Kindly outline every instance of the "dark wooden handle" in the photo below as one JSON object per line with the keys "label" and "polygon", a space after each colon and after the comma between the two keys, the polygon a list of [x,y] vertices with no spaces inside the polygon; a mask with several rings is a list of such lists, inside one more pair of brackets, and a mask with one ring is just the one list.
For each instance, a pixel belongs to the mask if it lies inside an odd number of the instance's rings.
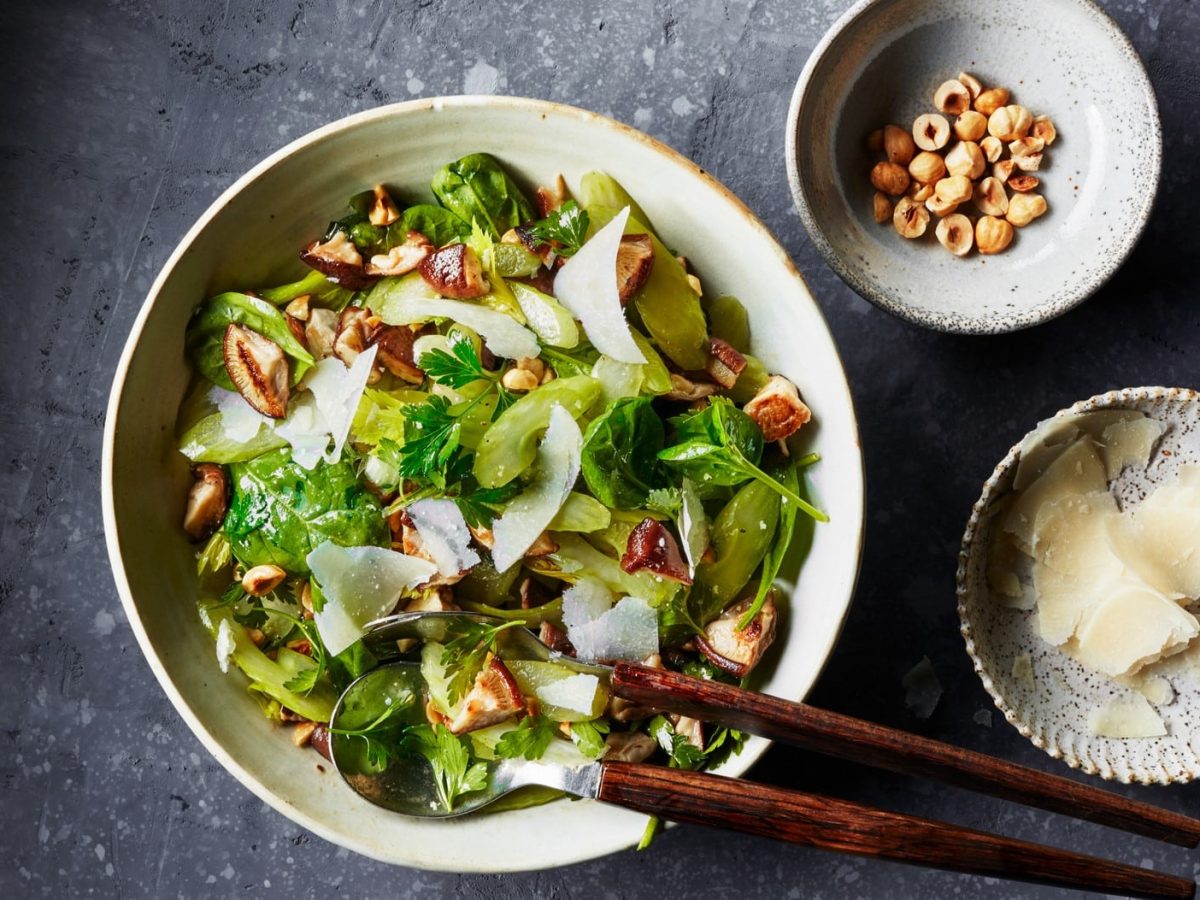
{"label": "dark wooden handle", "polygon": [[1067,888],[1147,898],[1193,898],[1196,884],[1189,880],[1097,858],[834,799],[719,776],[630,763],[604,763],[597,799],[670,820],[738,831],[829,850],[978,875],[999,877]]}
{"label": "dark wooden handle", "polygon": [[1191,848],[1200,843],[1200,821],[1064,778],[975,752],[829,711],[667,671],[626,663],[617,663],[612,679],[612,691],[616,696],[652,708],[665,709],[790,744],[816,752],[896,772],[923,777]]}

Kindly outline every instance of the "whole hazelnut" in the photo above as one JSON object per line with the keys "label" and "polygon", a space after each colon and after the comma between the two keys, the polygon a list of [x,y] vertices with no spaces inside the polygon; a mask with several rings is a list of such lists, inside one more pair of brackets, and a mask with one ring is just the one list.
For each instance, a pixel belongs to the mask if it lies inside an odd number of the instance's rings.
{"label": "whole hazelnut", "polygon": [[1012,242],[1014,233],[1012,225],[1008,221],[989,215],[985,215],[978,220],[975,227],[975,242],[981,254],[990,255],[999,253],[1006,249]]}
{"label": "whole hazelnut", "polygon": [[889,124],[883,130],[883,149],[889,162],[905,166],[911,161],[916,152],[915,143],[909,131],[894,125]]}
{"label": "whole hazelnut", "polygon": [[892,162],[882,161],[874,166],[870,174],[870,180],[873,186],[880,192],[895,196],[903,194],[909,186],[910,180],[909,172],[902,166]]}
{"label": "whole hazelnut", "polygon": [[908,172],[914,180],[924,184],[931,184],[940,179],[946,173],[946,165],[942,157],[936,153],[929,151],[923,151],[916,155],[909,165]]}

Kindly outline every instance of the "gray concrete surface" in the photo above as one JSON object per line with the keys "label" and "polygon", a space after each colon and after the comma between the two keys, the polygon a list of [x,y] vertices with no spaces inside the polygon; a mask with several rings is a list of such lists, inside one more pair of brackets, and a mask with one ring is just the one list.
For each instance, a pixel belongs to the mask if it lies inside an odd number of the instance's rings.
{"label": "gray concrete surface", "polygon": [[[1166,134],[1164,188],[1149,232],[1117,278],[1083,308],[1031,332],[991,339],[949,337],[918,330],[878,312],[846,288],[816,256],[790,204],[783,167],[783,121],[791,87],[807,55],[847,0],[734,2],[483,3],[446,0],[336,4],[289,0],[213,3],[43,0],[5,6],[0,191],[8,251],[0,277],[0,636],[0,895],[7,897],[460,896],[483,898],[786,897],[1043,897],[1055,892],[862,861],[692,828],[675,829],[644,854],[626,853],[561,870],[506,877],[459,877],[393,868],[350,855],[309,835],[247,793],[208,756],[159,691],[124,618],[108,572],[99,511],[100,432],[111,375],[134,316],[156,271],[189,225],[220,191],[258,159],[306,131],[350,112],[421,95],[492,92],[550,98],[598,110],[644,129],[696,159],[747,201],[773,228],[804,271],[839,340],[855,393],[867,455],[870,519],[861,586],[844,637],[813,699],[820,704],[1048,769],[1059,768],[995,715],[965,656],[954,615],[952,573],[963,520],[984,476],[1028,424],[1077,399],[1127,384],[1195,385],[1200,326],[1193,271],[1200,252],[1196,117],[1200,114],[1200,5],[1182,0],[1121,0],[1107,4],[1147,60],[1162,108]],[[1184,873],[1200,870],[1197,855],[984,799],[776,748],[753,776]],[[905,707],[901,677],[927,654],[946,690],[931,718],[917,721]],[[1126,790],[1176,809],[1198,811],[1195,787]]]}

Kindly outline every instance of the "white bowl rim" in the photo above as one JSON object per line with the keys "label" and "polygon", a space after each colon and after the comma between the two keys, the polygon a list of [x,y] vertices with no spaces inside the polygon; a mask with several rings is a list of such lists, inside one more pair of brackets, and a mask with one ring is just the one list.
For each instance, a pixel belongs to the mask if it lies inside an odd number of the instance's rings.
{"label": "white bowl rim", "polygon": [[[835,628],[831,631],[814,684],[827,664],[850,612],[861,568],[866,506],[865,462],[852,396],[842,360],[824,315],[801,273],[768,227],[736,195],[696,163],[669,146],[632,127],[607,116],[555,101],[504,95],[457,95],[426,98],[385,105],[346,116],[312,130],[262,159],[221,193],[183,236],[156,276],[131,328],[116,369],[107,406],[102,442],[101,481],[102,516],[110,566],[124,612],[144,657],[172,705],[204,747],[234,778],[263,802],[303,828],[336,845],[389,864],[418,866],[370,851],[365,845],[348,846],[339,834],[317,817],[307,814],[272,792],[234,758],[196,715],[171,680],[144,627],[135,604],[118,543],[113,486],[114,447],[117,415],[129,368],[150,313],[162,289],[183,256],[209,223],[236,195],[283,160],[332,135],[378,119],[444,107],[531,109],[609,128],[658,152],[671,162],[688,167],[724,197],[762,237],[793,277],[801,283],[830,339],[831,348],[841,374],[849,429],[859,461],[857,472],[860,498],[853,550],[855,566],[846,583],[846,597]],[[726,765],[726,775],[742,776],[770,746],[770,741],[755,739],[758,747],[750,746]],[[583,847],[576,853],[557,862],[564,866],[594,859],[623,848],[607,848],[596,851]],[[525,871],[527,867],[517,864],[503,871]],[[461,871],[498,872],[496,868]]]}
{"label": "white bowl rim", "polygon": [[785,161],[789,186],[796,209],[811,240],[827,264],[859,295],[877,307],[913,324],[936,330],[972,334],[1001,334],[1032,327],[1063,315],[1081,304],[1105,285],[1121,267],[1138,243],[1152,213],[1161,179],[1162,161],[1162,127],[1157,97],[1141,56],[1129,38],[1108,12],[1093,0],[1057,0],[1074,4],[1093,14],[1110,38],[1129,51],[1139,85],[1147,100],[1154,137],[1149,191],[1144,192],[1133,226],[1124,231],[1115,256],[1118,262],[1100,278],[1075,287],[1065,295],[1067,299],[1049,304],[1015,327],[1002,316],[971,317],[959,315],[949,325],[946,319],[899,302],[856,276],[852,267],[846,265],[825,235],[809,202],[798,167],[797,131],[800,115],[812,76],[834,41],[856,20],[875,6],[901,0],[857,0],[826,32],[809,56],[793,90],[787,117],[785,136]]}
{"label": "white bowl rim", "polygon": [[[1120,778],[1116,773],[1083,761],[1069,742],[1048,741],[1032,729],[1019,704],[1010,702],[993,681],[987,664],[978,651],[967,599],[974,591],[968,581],[968,569],[975,542],[997,492],[1006,488],[1005,482],[1018,462],[1022,444],[1032,428],[1001,459],[983,484],[980,496],[973,505],[960,543],[956,573],[956,609],[959,620],[959,630],[975,671],[996,707],[1021,735],[1053,758],[1061,760],[1071,767],[1106,780],[1149,785],[1189,783],[1198,773],[1173,776],[1151,768],[1131,766],[1129,778]],[[1200,391],[1191,388],[1156,386],[1142,386],[1114,389],[1076,402],[1056,412],[1048,420],[1097,410],[1127,408],[1134,402],[1162,400],[1193,403],[1200,400]]]}

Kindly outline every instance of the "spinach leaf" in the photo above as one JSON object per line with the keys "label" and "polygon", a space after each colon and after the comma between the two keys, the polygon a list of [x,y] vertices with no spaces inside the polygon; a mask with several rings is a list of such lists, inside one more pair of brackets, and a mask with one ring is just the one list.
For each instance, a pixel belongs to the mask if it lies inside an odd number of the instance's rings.
{"label": "spinach leaf", "polygon": [[228,390],[236,390],[225,368],[223,352],[223,342],[226,329],[232,322],[242,325],[277,343],[292,362],[291,380],[294,385],[314,363],[314,359],[292,333],[283,314],[275,306],[261,299],[237,292],[227,292],[212,297],[199,306],[188,325],[185,337],[186,351],[196,369],[212,382]]}
{"label": "spinach leaf", "polygon": [[592,494],[606,506],[621,509],[632,509],[644,506],[651,491],[667,483],[667,475],[658,458],[665,441],[664,425],[646,397],[630,397],[615,400],[593,421],[586,431],[581,456],[581,471]]}
{"label": "spinach leaf", "polygon": [[448,164],[436,173],[431,184],[431,190],[441,205],[466,223],[477,221],[493,239],[498,239],[511,228],[534,219],[534,209],[520,189],[494,157],[485,153],[474,153]]}
{"label": "spinach leaf", "polygon": [[353,465],[346,460],[332,465],[321,463],[309,472],[292,461],[288,450],[277,450],[256,458],[229,466],[233,488],[229,511],[222,529],[230,541],[233,554],[244,566],[273,563],[296,575],[309,573],[306,557],[311,550],[328,539],[341,546],[389,546],[390,534],[377,499],[359,484]]}
{"label": "spinach leaf", "polygon": [[434,244],[439,247],[451,243],[465,241],[471,232],[470,224],[448,209],[431,204],[418,204],[404,210],[400,219],[389,228],[389,237],[396,243],[401,243],[406,239],[407,231],[417,231],[424,235]]}
{"label": "spinach leaf", "polygon": [[704,499],[712,498],[711,489],[720,486],[736,486],[752,479],[766,486],[818,521],[828,521],[828,516],[799,496],[797,492],[766,473],[758,465],[762,455],[763,443],[761,430],[749,417],[726,398],[713,396],[707,409],[671,419],[676,428],[676,442],[659,453],[658,458],[693,481]]}

